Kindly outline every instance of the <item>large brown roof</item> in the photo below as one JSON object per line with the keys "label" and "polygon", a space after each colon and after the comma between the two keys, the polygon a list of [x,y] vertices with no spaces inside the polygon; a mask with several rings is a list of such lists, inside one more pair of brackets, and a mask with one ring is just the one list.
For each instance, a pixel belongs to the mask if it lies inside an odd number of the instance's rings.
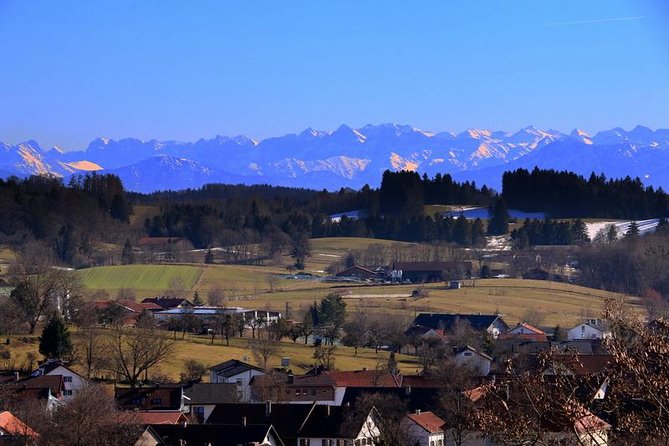
{"label": "large brown roof", "polygon": [[15,416],[9,411],[0,412],[0,429],[5,432],[11,435],[20,436],[24,436],[32,438],[37,438],[38,434],[31,428]]}
{"label": "large brown roof", "polygon": [[420,412],[408,414],[406,417],[430,433],[438,433],[442,431],[445,421],[440,418],[428,410],[427,412]]}
{"label": "large brown roof", "polygon": [[337,387],[401,387],[401,376],[394,376],[388,373],[381,372],[374,370],[361,370],[357,371],[337,371],[323,372],[333,379]]}

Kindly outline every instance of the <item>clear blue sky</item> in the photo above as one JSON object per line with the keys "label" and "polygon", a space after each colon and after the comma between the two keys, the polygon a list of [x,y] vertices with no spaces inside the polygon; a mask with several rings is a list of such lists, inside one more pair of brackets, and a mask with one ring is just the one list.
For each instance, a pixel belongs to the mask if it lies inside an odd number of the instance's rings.
{"label": "clear blue sky", "polygon": [[514,130],[527,125],[564,130],[580,127],[590,131],[641,124],[669,128],[669,0],[540,0],[386,1],[356,0],[252,1],[44,1],[0,0],[0,140],[13,143],[33,137],[46,147],[56,144],[79,150],[96,136],[193,140],[202,137],[243,134],[258,138],[300,131],[309,126],[328,130],[345,123],[355,127],[371,123],[397,122],[437,131],[460,131],[469,127]]}

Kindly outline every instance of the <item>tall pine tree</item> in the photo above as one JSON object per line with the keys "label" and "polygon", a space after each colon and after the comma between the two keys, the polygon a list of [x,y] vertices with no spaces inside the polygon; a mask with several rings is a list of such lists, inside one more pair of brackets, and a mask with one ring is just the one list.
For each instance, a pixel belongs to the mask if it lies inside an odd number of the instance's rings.
{"label": "tall pine tree", "polygon": [[61,359],[72,353],[73,347],[69,331],[61,317],[55,315],[50,318],[39,339],[39,352],[49,359]]}

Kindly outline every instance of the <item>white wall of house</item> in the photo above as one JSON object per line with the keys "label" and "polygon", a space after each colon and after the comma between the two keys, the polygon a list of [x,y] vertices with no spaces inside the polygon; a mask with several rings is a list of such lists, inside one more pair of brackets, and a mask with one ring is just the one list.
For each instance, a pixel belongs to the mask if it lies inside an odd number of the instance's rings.
{"label": "white wall of house", "polygon": [[466,349],[456,354],[453,358],[455,364],[460,367],[465,366],[479,374],[479,376],[486,376],[490,373],[491,363],[490,359],[472,350]]}
{"label": "white wall of house", "polygon": [[88,384],[86,379],[74,372],[63,366],[58,366],[53,370],[46,374],[46,375],[50,376],[63,375],[64,387],[62,398],[65,401],[72,399],[76,394]]}
{"label": "white wall of house", "polygon": [[237,389],[239,402],[247,403],[252,401],[252,395],[250,382],[253,377],[258,376],[265,375],[265,372],[253,369],[248,370],[233,376],[227,377],[218,374],[213,371],[210,371],[210,383],[232,383],[237,385]]}
{"label": "white wall of house", "polygon": [[444,446],[444,432],[435,433],[431,433],[416,423],[410,420],[404,420],[403,422],[407,427],[407,431],[408,437],[412,443],[412,446]]}
{"label": "white wall of house", "polygon": [[307,437],[299,437],[297,443],[298,446],[322,446],[324,440],[331,440],[331,443],[324,443],[333,446],[338,446],[337,440],[344,440],[346,445],[347,446],[355,446],[368,445],[370,446],[374,444],[374,438],[378,438],[380,432],[373,420],[370,413],[364,423],[360,431],[355,438],[349,438],[345,439],[339,438],[329,438]]}
{"label": "white wall of house", "polygon": [[603,331],[586,323],[582,323],[573,328],[568,331],[567,338],[570,341],[574,340],[587,339],[602,339],[607,337],[611,334],[609,332]]}

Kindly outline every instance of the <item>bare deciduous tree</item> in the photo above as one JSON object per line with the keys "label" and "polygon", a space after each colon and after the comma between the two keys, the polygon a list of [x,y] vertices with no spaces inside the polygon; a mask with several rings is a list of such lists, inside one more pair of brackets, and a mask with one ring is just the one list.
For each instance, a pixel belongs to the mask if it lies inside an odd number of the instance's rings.
{"label": "bare deciduous tree", "polygon": [[105,355],[104,368],[118,375],[132,386],[136,386],[142,374],[165,359],[173,352],[174,342],[157,330],[150,330],[139,328],[128,329],[118,326],[108,331],[104,346]]}

